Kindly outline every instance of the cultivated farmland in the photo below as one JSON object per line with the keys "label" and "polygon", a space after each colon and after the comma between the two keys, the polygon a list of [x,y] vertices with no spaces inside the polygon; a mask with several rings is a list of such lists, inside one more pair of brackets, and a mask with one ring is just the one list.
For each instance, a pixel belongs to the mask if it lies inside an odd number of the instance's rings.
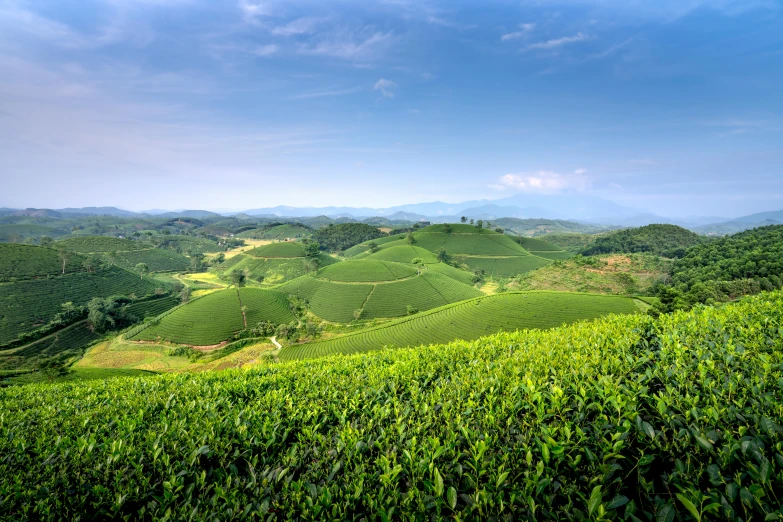
{"label": "cultivated farmland", "polygon": [[527,292],[523,293],[510,293],[481,297],[445,306],[418,315],[397,320],[375,328],[324,341],[288,346],[281,351],[280,358],[284,360],[324,356],[339,353],[345,354],[365,352],[386,347],[406,347],[449,342],[458,339],[475,339],[502,331],[551,328],[581,320],[592,319],[612,313],[624,314],[635,313],[638,309],[630,298],[556,292]]}

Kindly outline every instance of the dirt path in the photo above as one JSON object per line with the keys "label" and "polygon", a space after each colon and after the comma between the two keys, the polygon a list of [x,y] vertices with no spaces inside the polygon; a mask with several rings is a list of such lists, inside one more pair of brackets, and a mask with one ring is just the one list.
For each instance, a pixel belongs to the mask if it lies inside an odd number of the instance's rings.
{"label": "dirt path", "polygon": [[270,338],[270,341],[279,349],[283,348],[282,347],[282,345],[276,341],[276,336],[274,336]]}

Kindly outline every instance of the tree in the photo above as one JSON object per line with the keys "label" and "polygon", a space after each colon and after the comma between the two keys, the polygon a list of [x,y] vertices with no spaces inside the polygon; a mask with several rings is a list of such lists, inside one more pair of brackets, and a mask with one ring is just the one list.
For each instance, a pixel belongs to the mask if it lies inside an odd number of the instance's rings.
{"label": "tree", "polygon": [[191,288],[183,285],[182,289],[179,292],[179,296],[181,303],[186,303],[190,300],[191,292]]}
{"label": "tree", "polygon": [[474,219],[471,218],[469,222],[470,222],[470,225],[473,225],[474,223]]}
{"label": "tree", "polygon": [[225,254],[223,253],[219,253],[216,257],[211,260],[212,265],[217,265],[223,263],[225,260]]}
{"label": "tree", "polygon": [[47,236],[41,236],[39,240],[39,242],[40,246],[45,247],[52,247],[54,243],[54,241],[51,237]]}
{"label": "tree", "polygon": [[449,224],[445,224],[444,227],[444,231],[446,234],[450,234],[452,231],[452,229],[450,225]]}
{"label": "tree", "polygon": [[441,248],[437,251],[436,256],[439,262],[448,263],[449,259],[450,259],[449,255],[445,249]]}
{"label": "tree", "polygon": [[67,365],[66,358],[61,356],[57,358],[53,357],[41,360],[36,365],[36,369],[46,376],[50,382],[56,378],[66,376],[72,372]]}
{"label": "tree", "polygon": [[495,232],[502,234],[504,233],[504,229],[500,227],[496,227],[495,230]]}
{"label": "tree", "polygon": [[113,328],[118,328],[133,321],[133,318],[127,314],[125,306],[130,300],[123,297],[115,297],[101,298],[95,297],[87,304],[88,314],[88,320],[96,332],[103,332]]}
{"label": "tree", "polygon": [[115,265],[119,259],[119,255],[117,251],[116,250],[112,251],[111,251],[106,254],[109,261],[110,265]]}
{"label": "tree", "polygon": [[91,256],[85,258],[82,264],[88,273],[93,273],[98,265],[98,260],[95,258]]}
{"label": "tree", "polygon": [[139,263],[135,265],[136,272],[140,274],[140,279],[144,280],[143,279],[144,274],[148,272],[149,268],[147,264],[143,263]]}
{"label": "tree", "polygon": [[230,274],[230,279],[232,284],[237,287],[241,287],[245,286],[246,280],[246,275],[244,271],[237,270]]}
{"label": "tree", "polygon": [[58,256],[61,262],[62,266],[62,273],[64,276],[65,272],[67,263],[70,259],[71,255],[71,253],[66,250],[62,248],[58,248]]}
{"label": "tree", "polygon": [[462,223],[466,223],[468,219],[466,216],[463,216],[460,218],[461,222]]}
{"label": "tree", "polygon": [[484,224],[483,220],[478,220],[476,224],[476,225],[478,229],[482,229]]}
{"label": "tree", "polygon": [[376,253],[379,249],[379,248],[376,242],[372,241],[366,245],[369,247],[369,251],[372,255],[372,253]]}
{"label": "tree", "polygon": [[197,272],[203,269],[203,264],[204,254],[199,252],[191,252],[190,255],[191,265],[191,269]]}
{"label": "tree", "polygon": [[317,256],[320,252],[320,247],[319,243],[314,241],[309,241],[305,246],[304,250],[307,257],[313,257]]}
{"label": "tree", "polygon": [[362,309],[357,309],[353,311],[353,316],[355,320],[359,320],[361,318],[362,314]]}
{"label": "tree", "polygon": [[415,243],[417,241],[416,240],[412,232],[408,232],[406,235],[406,240],[407,244],[411,245]]}
{"label": "tree", "polygon": [[413,315],[419,312],[419,309],[411,305],[407,305],[406,310],[408,315]]}

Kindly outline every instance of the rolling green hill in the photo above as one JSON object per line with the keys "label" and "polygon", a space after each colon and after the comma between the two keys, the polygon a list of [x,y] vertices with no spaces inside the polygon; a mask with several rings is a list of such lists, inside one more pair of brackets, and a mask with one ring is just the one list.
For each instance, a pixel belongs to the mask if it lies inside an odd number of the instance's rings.
{"label": "rolling green hill", "polygon": [[597,237],[594,243],[581,251],[582,255],[592,255],[616,253],[649,253],[671,258],[683,257],[685,250],[690,247],[708,241],[708,239],[684,228],[675,225],[661,224],[654,224],[641,227],[615,231]]}
{"label": "rolling green hill", "polygon": [[[0,281],[7,281],[17,279],[28,279],[61,275],[64,267],[66,273],[80,272],[86,270],[81,263],[85,260],[81,256],[73,254],[67,255],[63,259],[60,253],[53,249],[28,245],[5,243],[0,243]],[[65,260],[65,267],[62,266]]]}
{"label": "rolling green hill", "polygon": [[284,240],[288,238],[298,238],[307,237],[312,234],[312,230],[308,227],[296,224],[281,224],[269,228],[253,229],[242,232],[237,235],[238,238]]}
{"label": "rolling green hill", "polygon": [[254,257],[269,258],[290,258],[305,257],[306,255],[304,248],[299,243],[293,242],[277,242],[261,246],[248,251],[247,254]]}
{"label": "rolling green hill", "polygon": [[[203,296],[160,317],[147,328],[135,332],[129,339],[140,341],[151,341],[160,340],[196,346],[214,345],[232,338],[235,333],[244,329],[246,320],[248,328],[254,326],[259,322],[268,321],[276,324],[287,323],[295,319],[289,308],[287,299],[283,293],[273,290],[250,288],[230,288]],[[243,318],[242,306],[246,307]]]}
{"label": "rolling green hill", "polygon": [[215,269],[228,278],[232,272],[239,271],[246,273],[249,278],[255,281],[278,284],[286,282],[306,274],[312,269],[308,264],[311,260],[316,262],[318,267],[324,267],[338,262],[336,259],[326,254],[320,254],[311,258],[300,257],[290,258],[269,257],[271,258],[256,257],[246,254],[240,254],[228,260]]}
{"label": "rolling green hill", "polygon": [[533,238],[519,237],[518,240],[522,247],[533,255],[550,260],[564,260],[574,256],[572,253],[566,251],[560,247],[541,238]]}
{"label": "rolling green hill", "polygon": [[294,345],[283,348],[279,355],[281,360],[291,360],[337,354],[361,353],[386,347],[408,347],[449,342],[458,339],[470,340],[500,332],[536,328],[550,328],[585,319],[593,319],[611,313],[634,313],[638,309],[631,298],[557,292],[528,292],[524,293],[511,293],[480,297],[460,302],[394,321],[375,328],[323,341]]}
{"label": "rolling green hill", "polygon": [[499,334],[474,341],[288,363],[249,370],[0,387],[0,487],[4,518],[24,520],[52,512],[57,519],[72,520],[83,515],[124,520],[248,519],[269,520],[422,520],[762,520],[780,517],[780,383],[783,378],[783,343],[779,332],[767,325],[783,323],[783,297],[778,291],[719,308],[706,307],[656,318],[642,315],[616,316],[549,330]]}
{"label": "rolling green hill", "polygon": [[335,264],[321,270],[314,276],[303,276],[278,287],[281,291],[308,300],[311,311],[318,316],[331,322],[347,323],[358,317],[365,319],[406,316],[409,306],[419,310],[426,310],[481,295],[478,290],[436,271],[424,270],[421,275],[417,275],[417,269],[411,265],[373,260],[357,260]]}
{"label": "rolling green hill", "polygon": [[0,242],[20,242],[29,238],[37,238],[42,236],[55,237],[59,237],[67,234],[66,231],[50,226],[35,224],[13,223],[11,224],[0,224]]}
{"label": "rolling green hill", "polygon": [[50,357],[60,356],[71,357],[80,356],[87,345],[101,337],[102,336],[94,332],[87,321],[81,321],[27,345],[0,351],[0,369],[33,369],[38,361]]}
{"label": "rolling green hill", "polygon": [[557,246],[564,250],[573,254],[578,254],[595,242],[599,235],[595,234],[569,233],[559,233],[555,234],[548,234],[542,238],[549,243]]}
{"label": "rolling green hill", "polygon": [[174,251],[160,248],[150,248],[152,249],[136,250],[116,253],[116,258],[106,257],[120,266],[129,270],[134,270],[137,264],[143,263],[148,266],[149,271],[156,272],[183,271],[188,269],[191,263],[190,259]]}
{"label": "rolling green hill", "polygon": [[382,249],[372,254],[367,255],[366,259],[404,263],[411,263],[413,259],[419,258],[425,263],[437,263],[438,261],[435,255],[431,252],[423,248],[405,244]]}
{"label": "rolling green hill", "polygon": [[106,297],[114,295],[129,295],[134,294],[138,297],[154,293],[158,284],[147,279],[141,280],[140,277],[118,267],[99,268],[93,273],[80,272],[42,279],[13,282],[0,284],[0,344],[5,344],[15,339],[21,334],[46,325],[60,311],[62,303],[71,302],[77,305],[85,305],[92,297]]}

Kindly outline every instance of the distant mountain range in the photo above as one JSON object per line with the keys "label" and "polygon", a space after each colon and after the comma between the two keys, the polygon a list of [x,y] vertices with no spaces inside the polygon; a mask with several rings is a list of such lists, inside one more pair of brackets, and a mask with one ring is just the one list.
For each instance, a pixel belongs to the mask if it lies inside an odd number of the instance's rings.
{"label": "distant mountain range", "polygon": [[783,210],[758,213],[733,219],[710,216],[697,216],[675,219],[650,213],[640,209],[624,206],[605,199],[578,193],[566,193],[555,195],[517,194],[497,200],[476,200],[453,204],[438,201],[403,205],[384,208],[360,207],[304,207],[282,206],[257,208],[236,212],[218,212],[190,209],[173,210],[153,209],[142,212],[134,212],[112,207],[95,207],[48,209],[0,209],[0,215],[32,216],[58,218],[99,215],[107,215],[129,218],[162,218],[185,217],[200,219],[230,217],[241,219],[264,218],[312,218],[324,216],[339,222],[364,221],[382,224],[404,222],[456,222],[463,216],[472,219],[497,220],[501,218],[563,220],[609,227],[631,227],[657,223],[676,224],[704,234],[725,234],[768,224],[783,224]]}

